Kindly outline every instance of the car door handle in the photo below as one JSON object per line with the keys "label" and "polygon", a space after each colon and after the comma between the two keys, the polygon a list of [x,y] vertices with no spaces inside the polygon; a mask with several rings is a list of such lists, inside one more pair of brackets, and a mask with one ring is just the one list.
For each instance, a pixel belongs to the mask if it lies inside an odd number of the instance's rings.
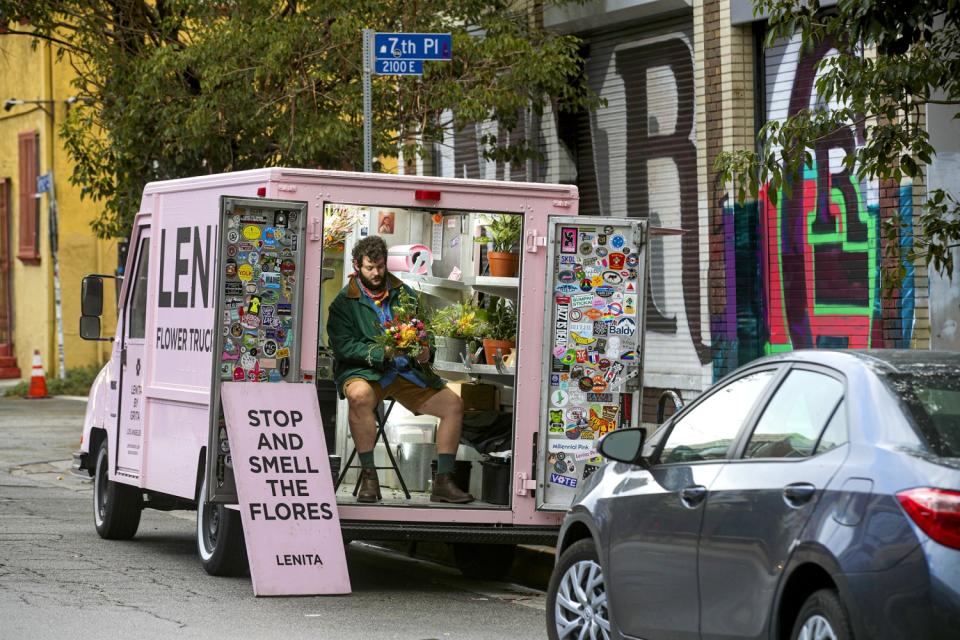
{"label": "car door handle", "polygon": [[681,502],[688,508],[696,508],[705,498],[707,494],[707,488],[701,485],[694,485],[682,489],[680,493]]}
{"label": "car door handle", "polygon": [[812,499],[816,492],[816,488],[813,484],[807,483],[795,483],[786,486],[783,491],[784,500],[790,506],[798,508],[806,504]]}

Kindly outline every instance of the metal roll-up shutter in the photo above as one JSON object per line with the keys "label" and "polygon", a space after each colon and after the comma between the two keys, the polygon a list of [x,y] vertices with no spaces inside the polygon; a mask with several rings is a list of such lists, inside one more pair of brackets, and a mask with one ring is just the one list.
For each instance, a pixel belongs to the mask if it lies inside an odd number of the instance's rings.
{"label": "metal roll-up shutter", "polygon": [[[879,199],[876,181],[860,180],[841,163],[845,155],[854,153],[865,142],[863,126],[843,128],[814,143],[812,166],[806,168],[801,179],[795,181],[790,195],[769,193],[765,186],[759,198],[762,283],[767,342],[763,349],[768,353],[800,348],[828,347],[857,348],[885,346],[881,324]],[[782,120],[802,110],[822,106],[815,87],[817,63],[834,51],[829,43],[821,43],[808,52],[801,52],[800,35],[778,41],[764,50],[765,121]]]}
{"label": "metal roll-up shutter", "polygon": [[676,229],[678,234],[651,237],[651,275],[648,290],[645,386],[654,393],[662,387],[698,393],[710,378],[709,326],[705,315],[707,291],[700,273],[706,273],[707,226],[698,209],[697,163],[692,19],[685,18],[589,35],[585,71],[590,87],[606,100],[607,107],[577,117],[574,132],[560,130],[559,138],[573,141],[581,214],[649,218],[652,226]]}

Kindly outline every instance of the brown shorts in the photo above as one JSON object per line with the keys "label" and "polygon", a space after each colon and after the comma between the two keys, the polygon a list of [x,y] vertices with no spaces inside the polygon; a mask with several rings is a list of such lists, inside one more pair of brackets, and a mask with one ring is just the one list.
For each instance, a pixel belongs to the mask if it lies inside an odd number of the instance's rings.
{"label": "brown shorts", "polygon": [[342,387],[345,395],[348,387],[353,384],[362,382],[368,385],[377,395],[378,402],[382,402],[387,397],[395,398],[399,403],[409,411],[417,413],[424,403],[445,388],[436,389],[429,387],[420,387],[399,375],[385,388],[381,387],[379,381],[370,381],[360,377],[351,377],[344,382]]}

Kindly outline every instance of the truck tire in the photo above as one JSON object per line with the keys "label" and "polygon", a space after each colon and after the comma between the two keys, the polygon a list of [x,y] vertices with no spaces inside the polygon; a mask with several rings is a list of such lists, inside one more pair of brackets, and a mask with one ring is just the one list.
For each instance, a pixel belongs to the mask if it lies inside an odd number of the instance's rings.
{"label": "truck tire", "polygon": [[453,552],[455,565],[465,577],[486,580],[497,580],[506,576],[512,565],[517,545],[509,544],[453,543]]}
{"label": "truck tire", "polygon": [[137,532],[143,507],[142,492],[136,487],[109,480],[108,440],[104,438],[96,454],[94,469],[93,511],[96,531],[103,539],[123,540],[132,538]]}
{"label": "truck tire", "polygon": [[248,569],[248,565],[240,513],[221,504],[206,502],[206,473],[204,476],[197,502],[197,545],[199,558],[206,573],[215,576],[238,576],[245,575]]}

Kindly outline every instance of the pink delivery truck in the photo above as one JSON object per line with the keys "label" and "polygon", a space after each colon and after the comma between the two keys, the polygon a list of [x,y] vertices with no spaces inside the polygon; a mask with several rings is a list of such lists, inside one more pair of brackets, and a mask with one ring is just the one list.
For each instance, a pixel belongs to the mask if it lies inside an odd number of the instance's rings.
{"label": "pink delivery truck", "polygon": [[[639,424],[643,374],[645,287],[648,277],[646,221],[634,218],[578,217],[578,190],[573,186],[270,168],[147,184],[132,229],[124,277],[117,281],[118,323],[114,337],[100,337],[105,275],[87,276],[83,281],[81,336],[112,341],[111,357],[92,387],[74,467],[94,477],[94,524],[102,538],[123,539],[135,536],[142,509],[197,509],[197,552],[210,574],[228,574],[243,570],[245,555],[230,448],[221,408],[220,385],[229,381],[315,385],[344,540],[428,540],[449,542],[464,574],[492,576],[508,567],[517,543],[553,544],[565,509],[599,463],[595,443],[609,430]],[[408,412],[387,398],[377,416],[380,431],[375,451],[383,499],[371,504],[356,501],[358,467],[347,421],[347,406],[333,385],[333,352],[325,331],[328,307],[352,271],[351,246],[367,235],[379,235],[388,243],[388,270],[417,292],[433,321],[432,367],[464,401],[464,426],[454,474],[460,487],[478,498],[467,505],[430,502],[436,419]],[[264,455],[256,464],[281,468],[291,460]]]}

